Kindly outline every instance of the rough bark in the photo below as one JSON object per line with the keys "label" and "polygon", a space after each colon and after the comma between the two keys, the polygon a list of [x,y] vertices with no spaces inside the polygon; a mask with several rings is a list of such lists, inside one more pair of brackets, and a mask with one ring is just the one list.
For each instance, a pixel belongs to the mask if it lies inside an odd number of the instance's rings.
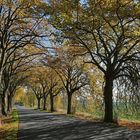
{"label": "rough bark", "polygon": [[43,110],[46,110],[46,101],[47,97],[44,97],[43,108]]}
{"label": "rough bark", "polygon": [[5,95],[2,95],[1,100],[1,113],[3,116],[7,116],[7,114],[5,110],[6,105],[5,100]]}
{"label": "rough bark", "polygon": [[71,104],[72,100],[72,94],[70,93],[68,93],[68,99],[67,110],[67,114],[72,114],[71,108],[72,102]]}
{"label": "rough bark", "polygon": [[50,94],[50,111],[53,112],[54,112],[54,98],[52,94]]}
{"label": "rough bark", "polygon": [[9,95],[7,97],[7,112],[10,113],[12,112],[12,97],[13,96]]}
{"label": "rough bark", "polygon": [[37,98],[38,104],[38,109],[40,109],[40,104],[41,98]]}
{"label": "rough bark", "polygon": [[108,78],[108,77],[104,80],[107,80],[105,82],[104,93],[104,97],[105,109],[104,122],[113,122],[113,97],[112,99],[113,93],[113,82],[112,78]]}

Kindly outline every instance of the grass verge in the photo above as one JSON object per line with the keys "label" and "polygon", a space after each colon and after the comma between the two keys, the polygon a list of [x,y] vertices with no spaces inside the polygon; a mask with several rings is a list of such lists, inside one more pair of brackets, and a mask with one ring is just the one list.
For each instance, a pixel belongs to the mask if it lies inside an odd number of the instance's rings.
{"label": "grass verge", "polygon": [[[117,119],[117,124],[120,126],[124,126],[130,129],[136,130],[140,131],[140,121],[134,120],[123,119],[119,119],[118,121]],[[104,121],[99,118],[97,118],[92,115],[90,115],[82,113],[76,113],[74,116],[78,118],[90,121]]]}
{"label": "grass verge", "polygon": [[[95,116],[88,113],[78,112],[74,114],[66,114],[66,110],[58,109],[60,110],[58,110],[54,112],[53,113],[54,114],[58,114],[65,115],[70,117],[74,117],[79,119],[84,120],[96,122],[101,122],[104,120],[100,118]],[[121,119],[120,119],[118,120],[117,120],[116,124],[120,126],[123,126],[128,128],[131,129],[140,131],[140,121],[136,120]],[[39,111],[46,112],[50,113],[52,112],[49,112],[45,110],[41,110]]]}
{"label": "grass verge", "polygon": [[[57,111],[59,112],[53,112],[56,114],[64,114],[71,117],[75,117],[82,120],[93,121],[95,122],[104,121],[100,118],[96,117],[93,115],[87,113],[79,112],[78,114],[78,112],[74,114],[68,115],[67,115],[65,111],[61,110]],[[140,121],[136,120],[121,119],[117,120],[118,125],[121,126],[127,127],[127,128],[140,131]]]}
{"label": "grass verge", "polygon": [[2,121],[5,123],[1,126],[0,127],[0,140],[17,140],[18,125],[18,121],[19,123],[18,118],[18,113],[16,109],[14,109],[11,115],[7,117],[3,118],[2,117]]}

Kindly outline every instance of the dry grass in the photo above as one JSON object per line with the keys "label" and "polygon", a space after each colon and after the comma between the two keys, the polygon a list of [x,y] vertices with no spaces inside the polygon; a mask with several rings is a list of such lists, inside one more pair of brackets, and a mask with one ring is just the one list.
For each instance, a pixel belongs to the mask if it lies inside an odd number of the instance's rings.
{"label": "dry grass", "polygon": [[[140,131],[140,121],[133,121],[121,119],[122,120],[118,120],[117,123],[119,126],[124,126],[130,129],[136,130]],[[98,121],[104,121],[102,120],[101,119],[87,113],[79,112],[75,113],[77,114],[71,115],[67,115],[69,116],[78,118],[84,120],[97,122]],[[67,112],[63,110],[57,110],[59,111],[54,113],[57,114],[64,114]]]}
{"label": "dry grass", "polygon": [[18,126],[18,114],[16,110],[14,110],[12,114],[12,117],[8,117],[2,118],[2,121],[5,123],[1,126],[0,127],[0,140],[17,140],[17,136]]}
{"label": "dry grass", "polygon": [[118,123],[119,125],[124,126],[125,126],[131,129],[138,130],[140,131],[140,121],[135,121],[123,120],[119,120]]}
{"label": "dry grass", "polygon": [[[120,119],[122,120],[118,120],[117,123],[119,126],[124,126],[130,129],[137,130],[139,130],[140,132],[140,121],[134,121],[126,120]],[[73,116],[79,117],[78,118],[82,119],[86,120],[85,119],[89,121],[104,121],[98,118],[95,118],[94,116],[84,113],[77,113]]]}

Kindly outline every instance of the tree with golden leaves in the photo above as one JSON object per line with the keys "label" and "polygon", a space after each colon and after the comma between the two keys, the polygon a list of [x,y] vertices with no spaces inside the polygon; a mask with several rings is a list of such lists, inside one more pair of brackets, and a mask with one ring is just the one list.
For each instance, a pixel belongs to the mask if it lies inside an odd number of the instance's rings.
{"label": "tree with golden leaves", "polygon": [[52,7],[52,14],[50,17],[50,22],[56,29],[60,31],[61,37],[63,37],[73,41],[79,43],[81,47],[86,49],[85,55],[87,60],[84,60],[87,62],[97,66],[99,70],[103,73],[105,82],[103,94],[104,96],[105,111],[104,120],[106,122],[113,122],[113,95],[114,81],[120,78],[126,77],[127,80],[124,82],[130,81],[134,84],[134,80],[138,79],[139,75],[139,71],[137,63],[140,61],[140,18],[139,20],[140,14],[140,5],[139,0],[88,0],[84,2],[80,2],[80,0],[73,1],[69,1],[61,0],[58,2],[55,0],[50,1],[50,7]]}
{"label": "tree with golden leaves", "polygon": [[[0,3],[0,22],[1,20],[0,29],[0,90],[0,96],[1,100],[5,100],[5,95],[2,90],[4,88],[2,82],[3,82],[4,74],[5,69],[10,66],[11,60],[16,61],[21,58],[26,57],[23,50],[28,48],[31,46],[39,46],[41,43],[41,38],[46,36],[45,31],[43,34],[44,28],[41,27],[46,23],[43,19],[44,19],[44,13],[42,8],[44,5],[43,1],[39,1],[33,0],[34,1],[20,0],[1,0]],[[20,57],[15,57],[13,60],[13,54],[14,56],[15,52],[18,52]],[[3,103],[0,104],[3,105]]]}
{"label": "tree with golden leaves", "polygon": [[56,57],[51,57],[50,59],[48,58],[46,65],[47,65],[54,69],[58,75],[60,79],[62,82],[64,88],[67,95],[67,114],[71,114],[72,112],[72,97],[74,93],[80,89],[88,84],[88,79],[86,73],[84,73],[83,68],[84,70],[84,65],[80,59],[79,59],[74,55],[77,54],[77,50],[70,48],[66,46],[56,49]]}

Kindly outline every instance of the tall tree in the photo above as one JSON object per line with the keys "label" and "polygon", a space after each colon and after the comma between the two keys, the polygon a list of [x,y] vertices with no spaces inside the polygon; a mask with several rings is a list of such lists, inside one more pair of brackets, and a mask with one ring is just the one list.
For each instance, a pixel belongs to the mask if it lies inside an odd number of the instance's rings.
{"label": "tall tree", "polygon": [[48,95],[51,93],[53,88],[57,85],[57,81],[54,81],[53,78],[54,78],[52,74],[52,70],[50,68],[42,67],[37,67],[39,68],[34,68],[35,73],[31,75],[33,76],[29,79],[29,86],[33,91],[36,96],[36,97],[38,101],[38,107],[40,110],[40,100],[43,99],[43,110],[44,110],[48,109],[46,107],[46,103]]}
{"label": "tall tree", "polygon": [[60,93],[63,89],[63,85],[59,77],[55,71],[53,71],[55,70],[51,68],[47,68],[50,69],[49,73],[48,74],[49,78],[48,76],[48,83],[49,83],[48,87],[50,90],[49,94],[50,98],[50,111],[53,112],[55,111],[54,106],[54,100],[57,96],[59,93],[60,95]]}
{"label": "tall tree", "polygon": [[36,85],[29,85],[29,86],[35,95],[37,100],[37,109],[41,109],[41,100],[43,97],[42,90],[38,85],[37,87],[37,83]]}
{"label": "tall tree", "polygon": [[[10,59],[14,53],[18,50],[20,50],[19,52],[20,57],[24,57],[24,53],[21,52],[25,49],[26,49],[32,45],[36,44],[37,47],[40,43],[40,39],[46,35],[42,34],[43,27],[42,29],[40,25],[45,24],[44,20],[43,22],[44,15],[41,11],[40,7],[44,5],[42,1],[39,2],[35,1],[17,0],[16,1],[10,0],[11,1],[8,0],[4,1],[0,1],[0,22],[1,20],[0,29],[0,88],[3,89],[2,79],[4,75],[4,71],[9,63],[11,63]],[[4,94],[5,93],[1,94],[0,94],[3,101],[5,99]],[[12,61],[17,61],[16,57],[15,59],[12,59]],[[41,12],[42,14],[39,13]]]}
{"label": "tall tree", "polygon": [[65,89],[66,90],[68,102],[67,107],[67,114],[71,114],[72,112],[72,95],[78,90],[83,87],[87,85],[88,83],[87,75],[83,72],[84,67],[84,63],[83,65],[78,58],[75,57],[75,55],[77,52],[77,50],[73,49],[69,49],[69,48],[65,46],[66,47],[58,48],[57,50],[57,54],[56,58],[50,58],[52,59],[48,60],[49,66],[53,68],[56,72],[60,78]]}
{"label": "tall tree", "polygon": [[[6,115],[5,108],[5,98],[7,95],[7,111],[10,113],[12,110],[12,99],[14,95],[16,88],[22,84],[26,80],[29,75],[29,70],[30,70],[32,66],[31,63],[35,58],[37,54],[35,52],[33,48],[32,52],[30,48],[30,52],[27,50],[17,50],[12,54],[10,58],[8,58],[8,63],[5,68],[4,68],[2,77],[2,81],[1,85],[2,85],[1,91],[2,91],[1,95],[2,99],[1,106],[1,110],[2,114]],[[22,52],[22,56],[21,58],[21,54]]]}
{"label": "tall tree", "polygon": [[137,70],[137,65],[133,65],[131,64],[140,60],[140,33],[139,29],[140,25],[140,5],[139,1],[135,0],[113,0],[115,1],[102,0],[104,1],[96,0],[97,1],[89,0],[81,3],[79,0],[75,1],[70,1],[60,0],[57,4],[55,0],[54,0],[51,2],[55,5],[49,5],[53,8],[52,13],[50,20],[52,24],[56,29],[60,31],[61,35],[66,38],[68,38],[74,42],[80,44],[80,46],[86,49],[85,54],[87,61],[97,66],[104,75],[104,79],[105,83],[103,96],[104,95],[105,110],[104,121],[107,122],[113,122],[113,84],[114,80],[116,80],[120,77],[126,77],[130,80],[138,75]]}

